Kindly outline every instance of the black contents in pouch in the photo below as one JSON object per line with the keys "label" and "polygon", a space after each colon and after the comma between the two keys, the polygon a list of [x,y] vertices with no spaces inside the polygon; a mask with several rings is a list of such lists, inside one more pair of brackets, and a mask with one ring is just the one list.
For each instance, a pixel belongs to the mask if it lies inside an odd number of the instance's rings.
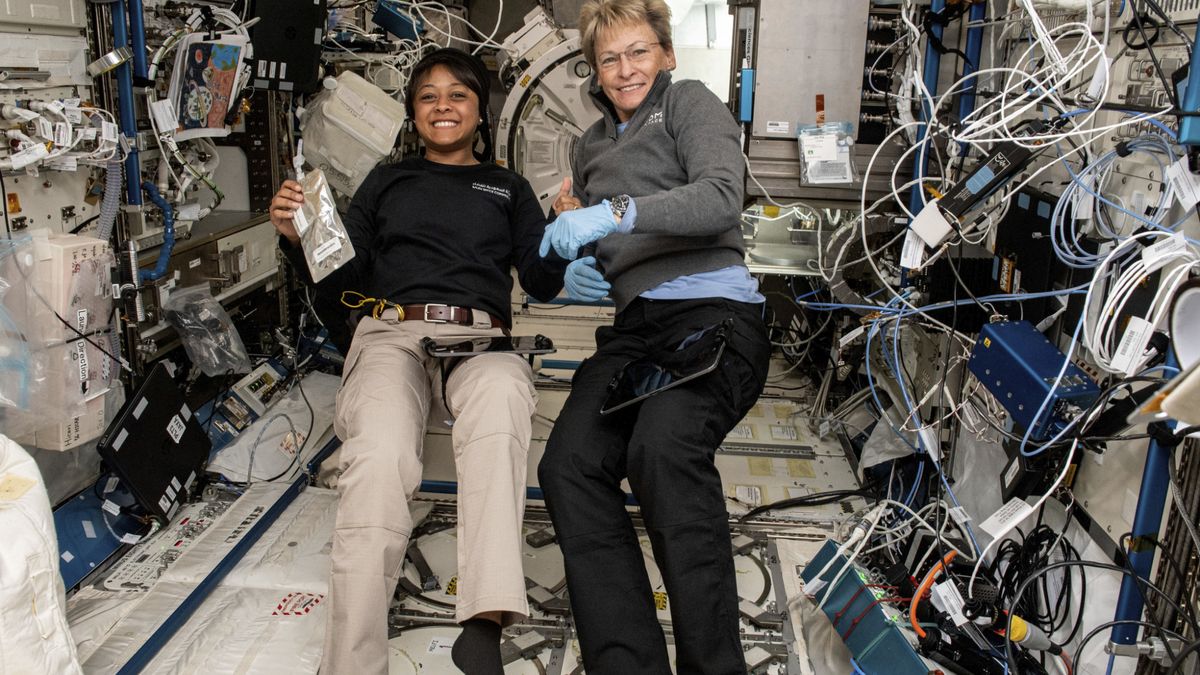
{"label": "black contents in pouch", "polygon": [[654,395],[698,378],[715,370],[720,362],[732,328],[732,320],[727,320],[686,337],[673,351],[661,352],[626,363],[609,384],[607,397],[600,411],[602,416],[627,407]]}

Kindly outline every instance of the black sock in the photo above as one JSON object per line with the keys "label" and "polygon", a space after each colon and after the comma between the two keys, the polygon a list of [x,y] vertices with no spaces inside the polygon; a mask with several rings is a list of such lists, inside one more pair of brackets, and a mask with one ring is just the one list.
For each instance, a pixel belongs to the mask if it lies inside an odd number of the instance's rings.
{"label": "black sock", "polygon": [[480,618],[472,618],[462,623],[462,631],[452,647],[452,660],[458,668],[468,675],[502,675],[503,671],[500,654],[501,627],[491,620]]}

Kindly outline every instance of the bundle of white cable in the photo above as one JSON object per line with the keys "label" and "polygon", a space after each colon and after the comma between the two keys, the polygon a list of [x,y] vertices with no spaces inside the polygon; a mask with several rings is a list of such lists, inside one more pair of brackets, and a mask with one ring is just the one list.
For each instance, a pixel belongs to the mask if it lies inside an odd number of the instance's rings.
{"label": "bundle of white cable", "polygon": [[[1107,372],[1129,375],[1142,369],[1151,357],[1139,349],[1126,364],[1115,363],[1119,346],[1118,332],[1122,319],[1128,318],[1125,309],[1134,293],[1155,270],[1162,269],[1162,275],[1147,315],[1142,317],[1152,328],[1162,324],[1176,290],[1188,279],[1192,271],[1200,270],[1200,253],[1180,234],[1155,230],[1138,233],[1123,240],[1097,268],[1089,288],[1084,307],[1083,344],[1090,351],[1096,364]],[[1143,249],[1141,245],[1170,240],[1177,245],[1162,250]],[[1113,282],[1109,270],[1122,267]]]}
{"label": "bundle of white cable", "polygon": [[[1048,103],[1061,111],[1072,108],[1062,101],[1059,93],[1069,81],[1101,69],[1104,85],[1100,100],[1107,93],[1108,65],[1103,44],[1091,31],[1087,24],[1074,22],[1062,25],[1051,32],[1055,39],[1075,42],[1074,48],[1063,57],[1055,47],[1051,51],[1063,64],[1044,65],[1031,72],[1017,68],[1000,67],[981,70],[982,75],[993,73],[1007,75],[1000,95],[980,106],[963,118],[964,130],[951,136],[954,141],[978,145],[1008,140],[1030,147],[1041,147],[1045,142],[1074,137],[1091,138],[1109,128],[1085,128],[1100,111],[1098,104],[1086,110],[1081,119],[1072,119],[1074,129],[1058,132],[1048,132],[1032,135],[1021,135],[1023,130],[1016,126]],[[1019,62],[1038,64],[1042,43],[1034,42],[1018,56]],[[965,77],[953,85],[939,98],[939,105],[948,102],[947,96],[967,81]],[[1134,122],[1122,121],[1111,128],[1126,126]]]}

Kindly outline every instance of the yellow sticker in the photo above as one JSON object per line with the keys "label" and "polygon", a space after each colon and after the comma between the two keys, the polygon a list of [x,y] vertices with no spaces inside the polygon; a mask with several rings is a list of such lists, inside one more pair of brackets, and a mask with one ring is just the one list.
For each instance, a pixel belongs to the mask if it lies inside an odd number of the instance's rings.
{"label": "yellow sticker", "polygon": [[991,342],[990,338],[985,337],[983,341],[985,348],[990,348]]}
{"label": "yellow sticker", "polygon": [[773,473],[772,459],[767,457],[750,457],[748,460],[750,474],[753,476],[771,476]]}
{"label": "yellow sticker", "polygon": [[36,481],[20,475],[10,473],[0,477],[0,501],[14,501],[20,498],[32,487],[36,484]]}
{"label": "yellow sticker", "polygon": [[519,86],[523,88],[527,87],[532,78],[531,75],[526,74],[520,81]]}
{"label": "yellow sticker", "polygon": [[786,404],[777,404],[773,406],[775,418],[779,420],[788,420],[794,410],[793,406]]}
{"label": "yellow sticker", "polygon": [[452,596],[457,596],[457,576],[452,576],[447,585],[446,590],[446,594]]}
{"label": "yellow sticker", "polygon": [[797,478],[815,478],[815,472],[810,460],[791,459],[787,460],[789,477]]}
{"label": "yellow sticker", "polygon": [[666,593],[661,591],[653,592],[654,603],[657,610],[662,611],[666,610],[668,605],[668,597]]}

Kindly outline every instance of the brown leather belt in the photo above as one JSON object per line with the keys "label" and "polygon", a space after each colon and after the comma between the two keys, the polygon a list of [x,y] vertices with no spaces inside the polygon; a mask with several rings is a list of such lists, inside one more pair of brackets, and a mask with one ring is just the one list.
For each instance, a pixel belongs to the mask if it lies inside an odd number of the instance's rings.
{"label": "brown leather belt", "polygon": [[[467,326],[474,325],[474,313],[472,308],[431,303],[429,304],[414,304],[399,306],[403,313],[397,317],[402,321],[419,320],[434,323],[450,323]],[[489,314],[490,326],[494,328],[504,328],[505,324],[500,320]]]}

